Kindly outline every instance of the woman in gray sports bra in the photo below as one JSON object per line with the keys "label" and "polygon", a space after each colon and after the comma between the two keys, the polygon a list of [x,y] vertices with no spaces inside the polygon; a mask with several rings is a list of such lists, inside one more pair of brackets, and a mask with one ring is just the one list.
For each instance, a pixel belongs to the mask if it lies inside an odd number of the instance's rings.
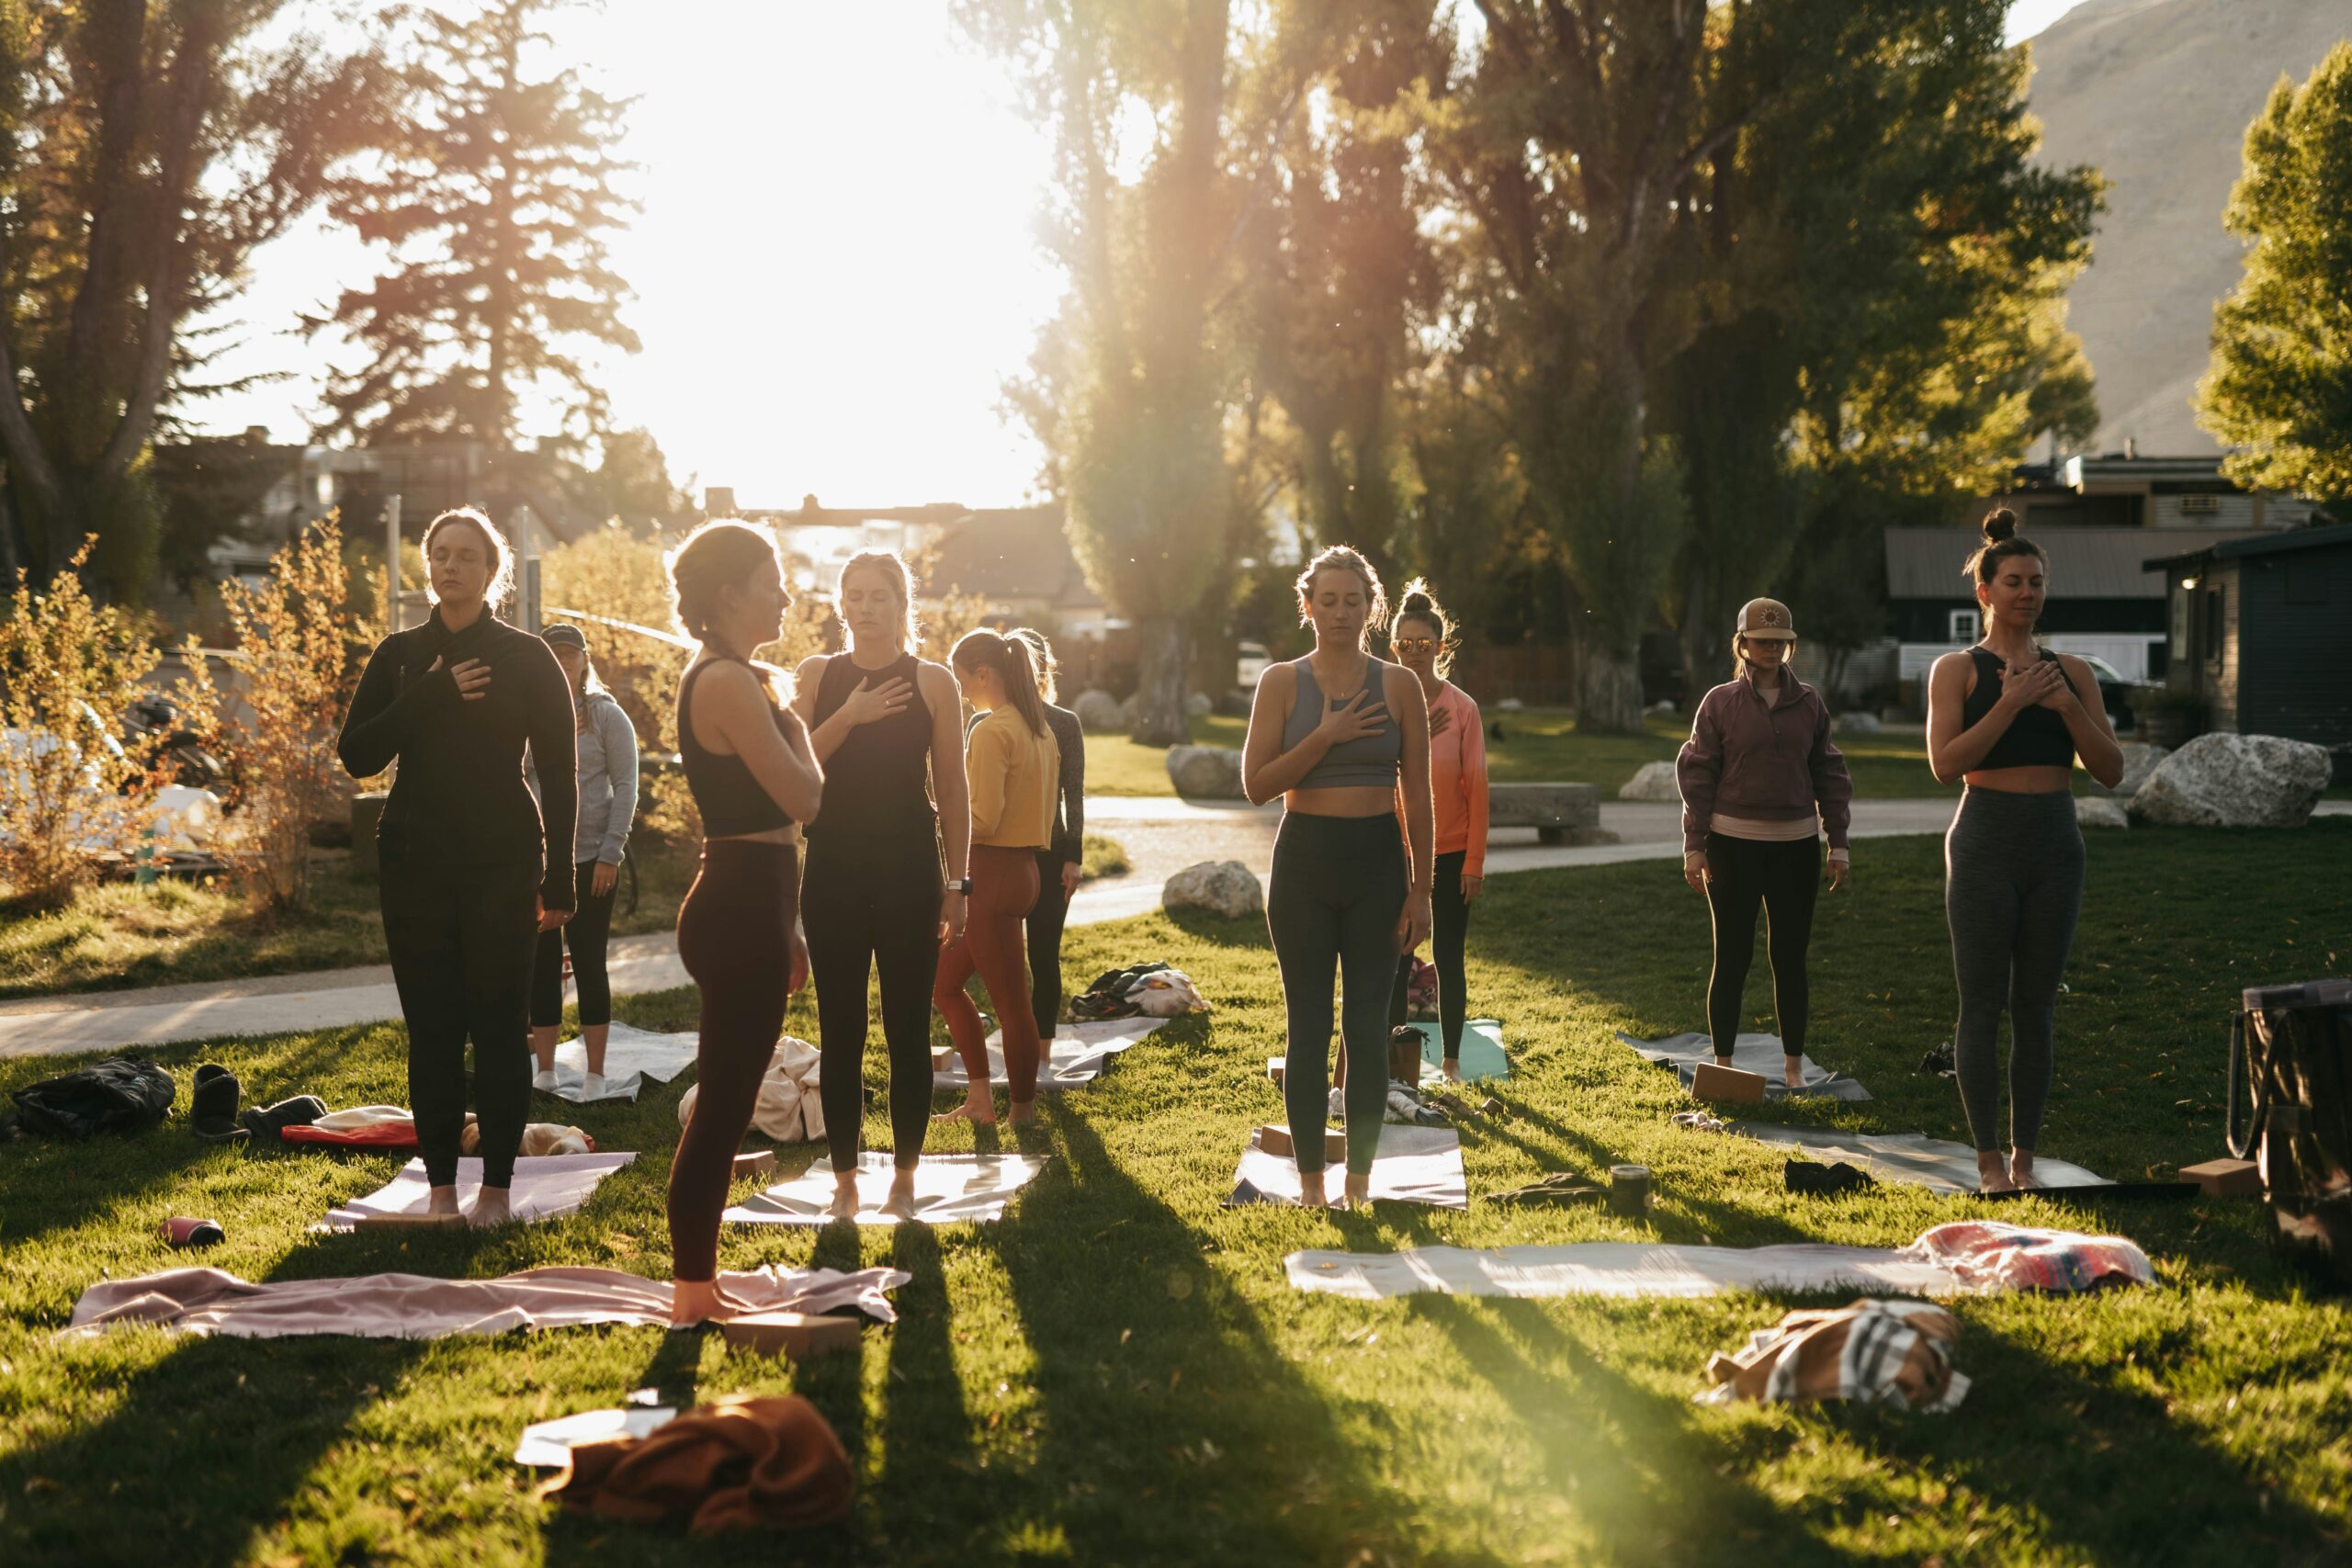
{"label": "woman in gray sports bra", "polygon": [[[1347,1056],[1346,1201],[1363,1207],[1385,1105],[1387,1077],[1386,1004],[1398,954],[1415,948],[1430,929],[1432,828],[1427,708],[1419,682],[1408,670],[1369,656],[1364,638],[1385,620],[1385,600],[1377,575],[1358,551],[1338,545],[1319,552],[1296,580],[1302,618],[1315,632],[1315,649],[1307,658],[1269,667],[1259,682],[1243,757],[1244,790],[1253,804],[1284,798],[1267,901],[1269,928],[1283,982],[1287,1026],[1286,1110],[1306,1205],[1326,1206],[1324,1147],[1335,969],[1341,984],[1340,1031]],[[1401,784],[1406,828],[1400,841],[1396,804]]]}

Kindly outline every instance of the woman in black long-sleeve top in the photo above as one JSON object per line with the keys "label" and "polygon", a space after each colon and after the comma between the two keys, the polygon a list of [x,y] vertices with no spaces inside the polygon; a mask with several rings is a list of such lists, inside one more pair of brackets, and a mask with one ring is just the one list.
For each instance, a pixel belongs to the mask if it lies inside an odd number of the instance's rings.
{"label": "woman in black long-sleeve top", "polygon": [[1049,847],[1038,852],[1040,894],[1025,921],[1035,1022],[1048,1050],[1059,1022],[1063,995],[1060,948],[1069,905],[1081,878],[1085,760],[1082,728],[1074,712],[1056,705],[1057,666],[1046,637],[1034,628],[1021,627],[1009,634],[1030,643],[1038,671],[1046,720],[1060,752],[1058,810]]}
{"label": "woman in black long-sleeve top", "polygon": [[[466,1100],[465,1044],[471,1036],[482,1186],[468,1219],[478,1226],[503,1222],[529,1095],[528,997],[537,933],[562,924],[574,904],[571,858],[577,805],[571,697],[561,670],[545,643],[490,613],[512,587],[512,553],[483,513],[467,507],[439,514],[425,531],[424,548],[435,613],[424,625],[387,637],[369,658],[338,740],[339,757],[353,777],[370,777],[400,764],[379,827],[380,898],[389,953],[408,1032],[411,1102],[435,1213],[458,1213],[456,1182]],[[540,762],[544,795],[536,804],[523,779],[526,742]]]}

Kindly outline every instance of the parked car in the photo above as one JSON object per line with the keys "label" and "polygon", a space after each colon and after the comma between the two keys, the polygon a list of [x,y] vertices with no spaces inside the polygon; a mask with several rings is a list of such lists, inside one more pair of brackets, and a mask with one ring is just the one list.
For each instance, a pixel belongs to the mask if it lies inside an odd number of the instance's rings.
{"label": "parked car", "polygon": [[2111,664],[2096,655],[2077,654],[2090,669],[2098,682],[2104,706],[2112,725],[2119,729],[2131,727],[2132,716],[2128,698],[2132,685]]}
{"label": "parked car", "polygon": [[1236,684],[1245,690],[1253,689],[1271,661],[1269,650],[1262,643],[1251,640],[1241,640],[1237,645]]}

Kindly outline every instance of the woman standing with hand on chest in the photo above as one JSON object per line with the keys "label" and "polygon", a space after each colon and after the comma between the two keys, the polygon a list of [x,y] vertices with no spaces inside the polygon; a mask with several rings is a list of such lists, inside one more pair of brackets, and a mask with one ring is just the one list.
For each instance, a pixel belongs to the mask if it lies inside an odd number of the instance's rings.
{"label": "woman standing with hand on chest", "polygon": [[[435,516],[423,540],[433,613],[424,625],[388,636],[369,657],[338,739],[339,759],[356,779],[399,768],[379,827],[379,887],[387,946],[409,1038],[410,1100],[435,1215],[459,1213],[456,1183],[467,1098],[466,1045],[471,1038],[482,1184],[468,1220],[476,1226],[503,1223],[530,1091],[529,995],[537,938],[563,923],[574,906],[572,850],[577,803],[571,694],[556,659],[542,641],[492,614],[513,587],[513,555],[483,513],[463,507]],[[523,776],[526,747],[547,770],[537,803]]]}
{"label": "woman standing with hand on chest", "polygon": [[[1963,795],[1946,838],[1947,909],[1960,1001],[1953,1059],[1984,1191],[2033,1188],[2033,1163],[2053,1069],[2055,1004],[2083,897],[2086,856],[2071,789],[2071,766],[2077,755],[2092,777],[2111,788],[2121,777],[2122,760],[2092,672],[2083,660],[2041,649],[2032,635],[2049,589],[2049,562],[2040,547],[2016,532],[2015,513],[2002,507],[1984,520],[1984,543],[1965,563],[1984,623],[1979,644],[1939,658],[1930,672],[1928,736],[1930,768],[1939,782],[1965,781]],[[2011,1021],[2009,1157],[2000,1155],[1998,1030],[2004,1010]]]}

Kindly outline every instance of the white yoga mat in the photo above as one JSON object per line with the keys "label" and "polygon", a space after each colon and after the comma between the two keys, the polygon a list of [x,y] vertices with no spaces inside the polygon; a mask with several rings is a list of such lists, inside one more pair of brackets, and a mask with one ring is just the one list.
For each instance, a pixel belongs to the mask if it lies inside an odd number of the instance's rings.
{"label": "white yoga mat", "polygon": [[591,1410],[526,1427],[520,1436],[513,1459],[518,1465],[545,1468],[564,1468],[570,1464],[571,1446],[627,1437],[640,1438],[669,1423],[677,1415],[673,1407],[640,1406],[623,1409]]}
{"label": "white yoga mat", "polygon": [[1888,1250],[1806,1244],[1752,1248],[1612,1243],[1480,1249],[1428,1247],[1379,1254],[1318,1250],[1292,1253],[1284,1261],[1290,1284],[1300,1290],[1369,1301],[1421,1292],[1532,1298],[1585,1295],[1614,1297],[1701,1297],[1737,1291],[1852,1291],[1871,1294],[1959,1294],[1968,1289],[1949,1269]]}
{"label": "white yoga mat", "polygon": [[[1469,1204],[1458,1133],[1453,1129],[1384,1123],[1370,1178],[1370,1195],[1374,1201],[1392,1201],[1467,1211]],[[1261,1203],[1297,1205],[1302,1196],[1295,1159],[1260,1149],[1254,1131],[1237,1169],[1234,1190],[1225,1202],[1227,1207]],[[1336,1201],[1343,1191],[1344,1168],[1327,1166],[1326,1195]]]}
{"label": "white yoga mat", "polygon": [[[595,1098],[599,1100],[636,1100],[645,1079],[666,1083],[695,1062],[698,1047],[698,1033],[655,1033],[616,1022],[610,1025],[607,1040],[604,1092]],[[555,1055],[556,1087],[541,1091],[577,1103],[588,1102],[583,1091],[586,1065],[585,1041],[576,1037],[559,1043]]]}
{"label": "white yoga mat", "polygon": [[[633,1150],[591,1154],[517,1157],[509,1202],[515,1221],[537,1222],[570,1215],[580,1208],[604,1177],[635,1160]],[[385,1187],[332,1211],[314,1230],[351,1231],[361,1217],[386,1214],[424,1214],[431,1192],[422,1158],[410,1160]],[[480,1158],[469,1156],[459,1160],[456,1185],[460,1207],[469,1207],[481,1190],[482,1164]]]}
{"label": "white yoga mat", "polygon": [[[1653,1043],[1621,1032],[1616,1038],[1648,1061],[1673,1068],[1687,1089],[1696,1066],[1715,1061],[1711,1037],[1702,1033],[1684,1033]],[[1779,1099],[1794,1093],[1784,1085],[1784,1044],[1776,1034],[1742,1032],[1735,1038],[1733,1066],[1765,1077],[1767,1099]],[[1849,1101],[1870,1100],[1872,1097],[1859,1082],[1822,1068],[1807,1055],[1802,1060],[1805,1092]]]}
{"label": "white yoga mat", "polygon": [[[1732,1123],[1729,1130],[1758,1140],[1794,1146],[1824,1164],[1845,1161],[1867,1171],[1878,1179],[1922,1186],[1942,1192],[1973,1194],[1979,1190],[1973,1150],[1967,1145],[1918,1134],[1877,1134],[1743,1122]],[[2112,1187],[2112,1180],[2065,1161],[2037,1156],[2034,1164],[2034,1179],[2045,1188]]]}
{"label": "white yoga mat", "polygon": [[[917,1168],[914,1221],[934,1224],[960,1221],[983,1223],[1000,1220],[1011,1197],[1046,1168],[1046,1156],[1002,1154],[925,1156]],[[829,1156],[819,1160],[803,1175],[775,1186],[723,1213],[722,1223],[821,1226],[834,1222],[825,1213],[834,1194],[833,1168]],[[859,1210],[854,1222],[861,1225],[895,1225],[899,1218],[881,1213],[895,1174],[890,1154],[870,1151],[861,1156],[857,1174]]]}
{"label": "white yoga mat", "polygon": [[[1166,1019],[1141,1016],[1126,1019],[1061,1024],[1047,1046],[1046,1060],[1040,1066],[1037,1088],[1042,1091],[1076,1088],[1093,1081],[1122,1053],[1170,1021]],[[933,1088],[962,1089],[969,1087],[969,1078],[958,1054],[950,1049],[933,1054]],[[990,1034],[986,1043],[991,1084],[1008,1084],[1001,1031]]]}

